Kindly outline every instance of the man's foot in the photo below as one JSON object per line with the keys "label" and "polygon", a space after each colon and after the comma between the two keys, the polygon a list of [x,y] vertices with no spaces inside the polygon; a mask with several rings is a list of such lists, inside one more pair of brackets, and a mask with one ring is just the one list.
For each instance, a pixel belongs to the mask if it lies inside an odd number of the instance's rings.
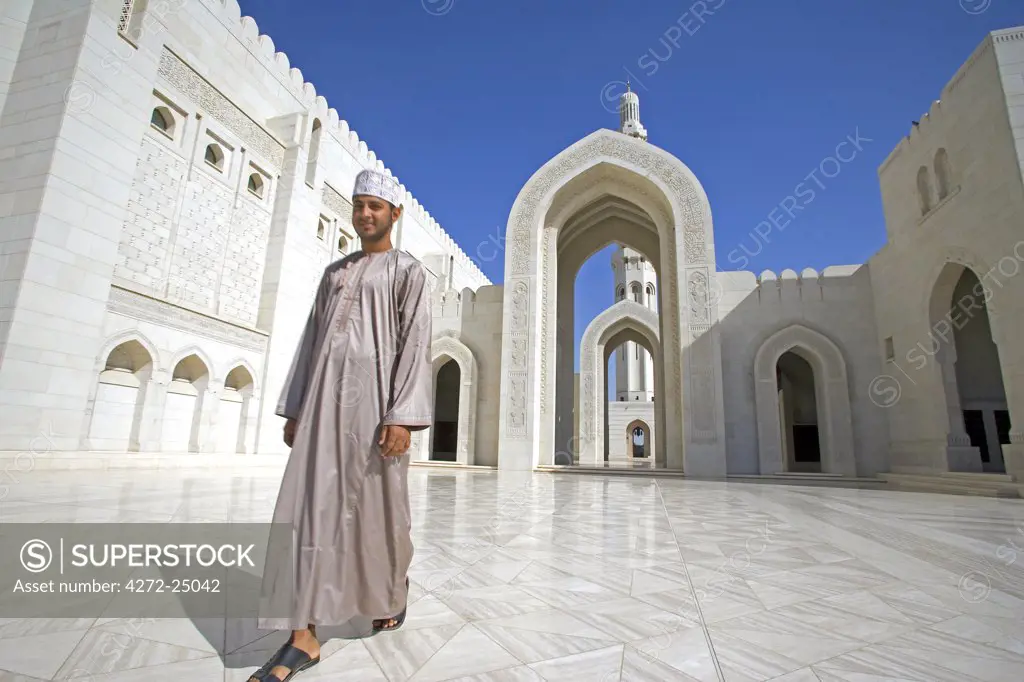
{"label": "man's foot", "polygon": [[[372,624],[374,633],[385,631],[395,630],[402,626],[405,620],[407,611],[407,606],[397,615],[390,618],[378,619],[374,620]],[[406,582],[407,592],[409,588],[409,581],[407,577]]]}
{"label": "man's foot", "polygon": [[[266,664],[249,678],[249,682],[286,682],[299,672],[319,663],[320,645],[315,635],[315,629],[312,625],[310,629],[294,631],[288,642],[280,648]],[[270,667],[269,671],[265,670]]]}
{"label": "man's foot", "polygon": [[390,618],[386,619],[373,620],[373,629],[377,631],[386,631],[396,629],[402,624],[402,621],[395,618]]}

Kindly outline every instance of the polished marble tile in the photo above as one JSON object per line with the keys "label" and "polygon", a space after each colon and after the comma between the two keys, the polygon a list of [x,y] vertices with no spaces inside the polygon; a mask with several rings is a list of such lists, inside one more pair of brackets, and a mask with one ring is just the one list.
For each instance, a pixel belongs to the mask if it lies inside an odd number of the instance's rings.
{"label": "polished marble tile", "polygon": [[[608,477],[414,469],[409,472],[414,544],[409,616],[401,631],[370,636],[362,621],[323,629],[322,663],[295,679],[372,682],[606,682],[655,680],[659,682],[858,682],[880,680],[1019,682],[1024,678],[1024,555],[1024,504],[1018,501],[879,491]],[[286,633],[258,630],[254,619],[157,619],[141,623],[96,614],[96,618],[0,619],[0,682],[32,682],[61,679],[101,682],[184,679],[242,682],[286,639]],[[181,471],[36,472],[11,488],[0,508],[0,523],[109,522],[267,522],[272,514],[280,479],[274,470]]]}

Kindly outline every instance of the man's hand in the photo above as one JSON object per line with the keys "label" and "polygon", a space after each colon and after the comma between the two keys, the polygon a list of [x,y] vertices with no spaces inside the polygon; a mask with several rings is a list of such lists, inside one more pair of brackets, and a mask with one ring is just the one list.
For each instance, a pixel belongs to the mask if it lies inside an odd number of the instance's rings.
{"label": "man's hand", "polygon": [[297,425],[297,420],[288,418],[284,426],[284,433],[283,438],[286,445],[291,448],[293,444]]}
{"label": "man's hand", "polygon": [[400,456],[406,453],[411,443],[411,433],[406,427],[398,425],[386,425],[382,427],[380,440],[377,444],[381,446],[382,456]]}

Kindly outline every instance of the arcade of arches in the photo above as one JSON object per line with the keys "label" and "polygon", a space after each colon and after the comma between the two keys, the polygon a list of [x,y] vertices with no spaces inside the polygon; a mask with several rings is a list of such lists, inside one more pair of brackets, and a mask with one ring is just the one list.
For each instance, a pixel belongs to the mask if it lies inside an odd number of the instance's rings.
{"label": "arcade of arches", "polygon": [[173,355],[166,365],[160,362],[161,355],[152,344],[140,337],[131,336],[113,343],[102,355],[82,437],[84,449],[103,451],[182,453],[254,453],[259,397],[252,370],[244,362],[232,363],[224,375],[217,375],[212,362],[199,350],[183,351]]}

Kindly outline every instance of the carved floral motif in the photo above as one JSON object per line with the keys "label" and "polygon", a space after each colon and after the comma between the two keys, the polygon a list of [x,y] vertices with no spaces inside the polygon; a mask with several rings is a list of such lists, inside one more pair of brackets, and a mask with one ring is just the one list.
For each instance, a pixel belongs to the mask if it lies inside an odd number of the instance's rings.
{"label": "carved floral motif", "polygon": [[161,56],[159,67],[159,75],[178,90],[202,108],[205,114],[217,120],[244,142],[247,147],[255,151],[278,169],[283,168],[285,147],[234,104],[227,99],[215,88],[172,52],[165,48]]}
{"label": "carved floral motif", "polygon": [[710,298],[707,277],[703,271],[698,270],[691,273],[688,280],[689,303],[690,309],[690,324],[708,324],[710,316],[709,303]]}
{"label": "carved floral motif", "polygon": [[331,186],[325,183],[323,188],[322,197],[322,201],[323,205],[333,212],[340,222],[350,225],[352,220],[353,211],[351,202]]}

